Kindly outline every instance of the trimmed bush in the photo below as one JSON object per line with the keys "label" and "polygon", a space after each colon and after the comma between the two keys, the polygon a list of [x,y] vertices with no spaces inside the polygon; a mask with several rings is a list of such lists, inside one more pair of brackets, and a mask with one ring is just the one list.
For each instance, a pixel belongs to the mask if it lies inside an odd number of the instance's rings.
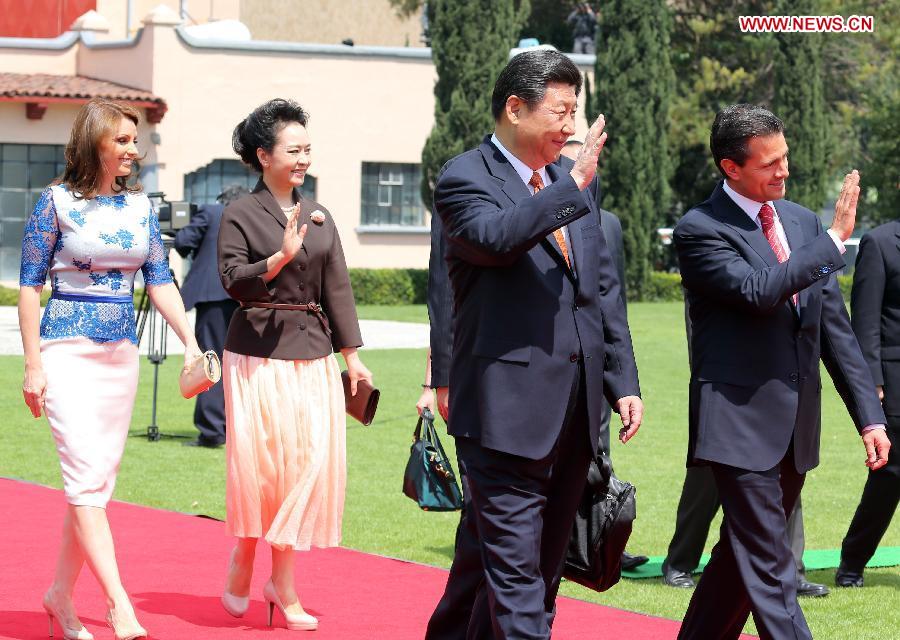
{"label": "trimmed bush", "polygon": [[683,293],[680,274],[676,273],[660,272],[656,271],[650,273],[645,294],[640,301],[648,302],[679,301],[683,300]]}

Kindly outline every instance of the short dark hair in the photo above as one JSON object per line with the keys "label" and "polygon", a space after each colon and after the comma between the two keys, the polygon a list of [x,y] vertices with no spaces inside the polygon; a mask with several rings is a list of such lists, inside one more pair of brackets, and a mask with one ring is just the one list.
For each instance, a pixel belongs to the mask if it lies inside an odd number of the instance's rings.
{"label": "short dark hair", "polygon": [[731,159],[740,166],[744,165],[749,155],[749,142],[751,138],[768,136],[784,132],[783,121],[765,108],[750,104],[737,104],[726,107],[718,112],[713,123],[710,138],[710,148],[717,168],[723,176],[727,175],[721,166],[721,161],[726,158]]}
{"label": "short dark hair", "polygon": [[241,158],[243,162],[262,173],[262,167],[256,154],[257,149],[261,148],[270,153],[272,152],[278,133],[287,125],[295,122],[306,127],[309,116],[295,101],[277,98],[269,101],[259,106],[235,127],[232,137],[232,145],[234,150]]}
{"label": "short dark hair", "polygon": [[543,100],[547,85],[552,82],[574,85],[576,96],[580,94],[582,83],[581,73],[577,66],[564,54],[552,49],[536,49],[522,52],[513,57],[497,78],[493,91],[491,106],[493,116],[496,122],[504,110],[508,98],[514,95],[523,100],[529,108],[533,108]]}

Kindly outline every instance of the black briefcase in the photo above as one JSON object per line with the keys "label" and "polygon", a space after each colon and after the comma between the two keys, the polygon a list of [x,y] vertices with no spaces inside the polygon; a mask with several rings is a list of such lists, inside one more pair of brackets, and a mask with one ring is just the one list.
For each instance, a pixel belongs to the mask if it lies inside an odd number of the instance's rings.
{"label": "black briefcase", "polygon": [[565,578],[599,592],[607,590],[617,583],[621,576],[621,557],[631,532],[636,513],[634,486],[615,477],[609,457],[601,451],[591,463],[586,484],[573,526],[563,572]]}

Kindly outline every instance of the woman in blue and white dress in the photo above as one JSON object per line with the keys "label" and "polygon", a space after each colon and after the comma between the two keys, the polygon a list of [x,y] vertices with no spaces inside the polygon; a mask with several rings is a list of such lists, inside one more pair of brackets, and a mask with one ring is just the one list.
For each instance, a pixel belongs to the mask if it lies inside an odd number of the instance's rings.
{"label": "woman in blue and white dress", "polygon": [[[98,98],[85,105],[77,115],[66,151],[66,170],[60,182],[44,190],[25,227],[20,278],[19,319],[25,358],[24,399],[36,419],[45,412],[56,442],[68,506],[54,582],[43,598],[52,636],[54,617],[62,628],[66,639],[89,640],[93,637],[77,618],[72,599],[74,585],[85,560],[105,592],[108,610],[107,620],[119,640],[145,637],[120,578],[105,508],[111,497],[130,424],[138,377],[138,350],[132,293],[136,271],[140,270],[150,299],[185,345],[185,363],[200,354],[180,297],[171,277],[157,217],[141,187],[127,184],[136,158],[138,112],[131,107]],[[49,273],[53,294],[40,318],[40,294]]]}

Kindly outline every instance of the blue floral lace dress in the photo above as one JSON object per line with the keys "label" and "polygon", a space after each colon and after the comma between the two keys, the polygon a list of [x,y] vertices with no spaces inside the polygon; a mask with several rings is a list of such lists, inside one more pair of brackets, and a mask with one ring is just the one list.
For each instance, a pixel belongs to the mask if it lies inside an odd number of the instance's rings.
{"label": "blue floral lace dress", "polygon": [[44,408],[57,445],[67,499],[71,504],[104,507],[110,498],[130,425],[138,376],[138,358],[133,293],[135,274],[141,269],[146,286],[172,282],[156,215],[145,194],[133,193],[78,199],[61,184],[45,189],[26,224],[23,242],[20,282],[22,286],[44,286],[48,273],[53,289],[40,323],[41,361],[47,381]]}

